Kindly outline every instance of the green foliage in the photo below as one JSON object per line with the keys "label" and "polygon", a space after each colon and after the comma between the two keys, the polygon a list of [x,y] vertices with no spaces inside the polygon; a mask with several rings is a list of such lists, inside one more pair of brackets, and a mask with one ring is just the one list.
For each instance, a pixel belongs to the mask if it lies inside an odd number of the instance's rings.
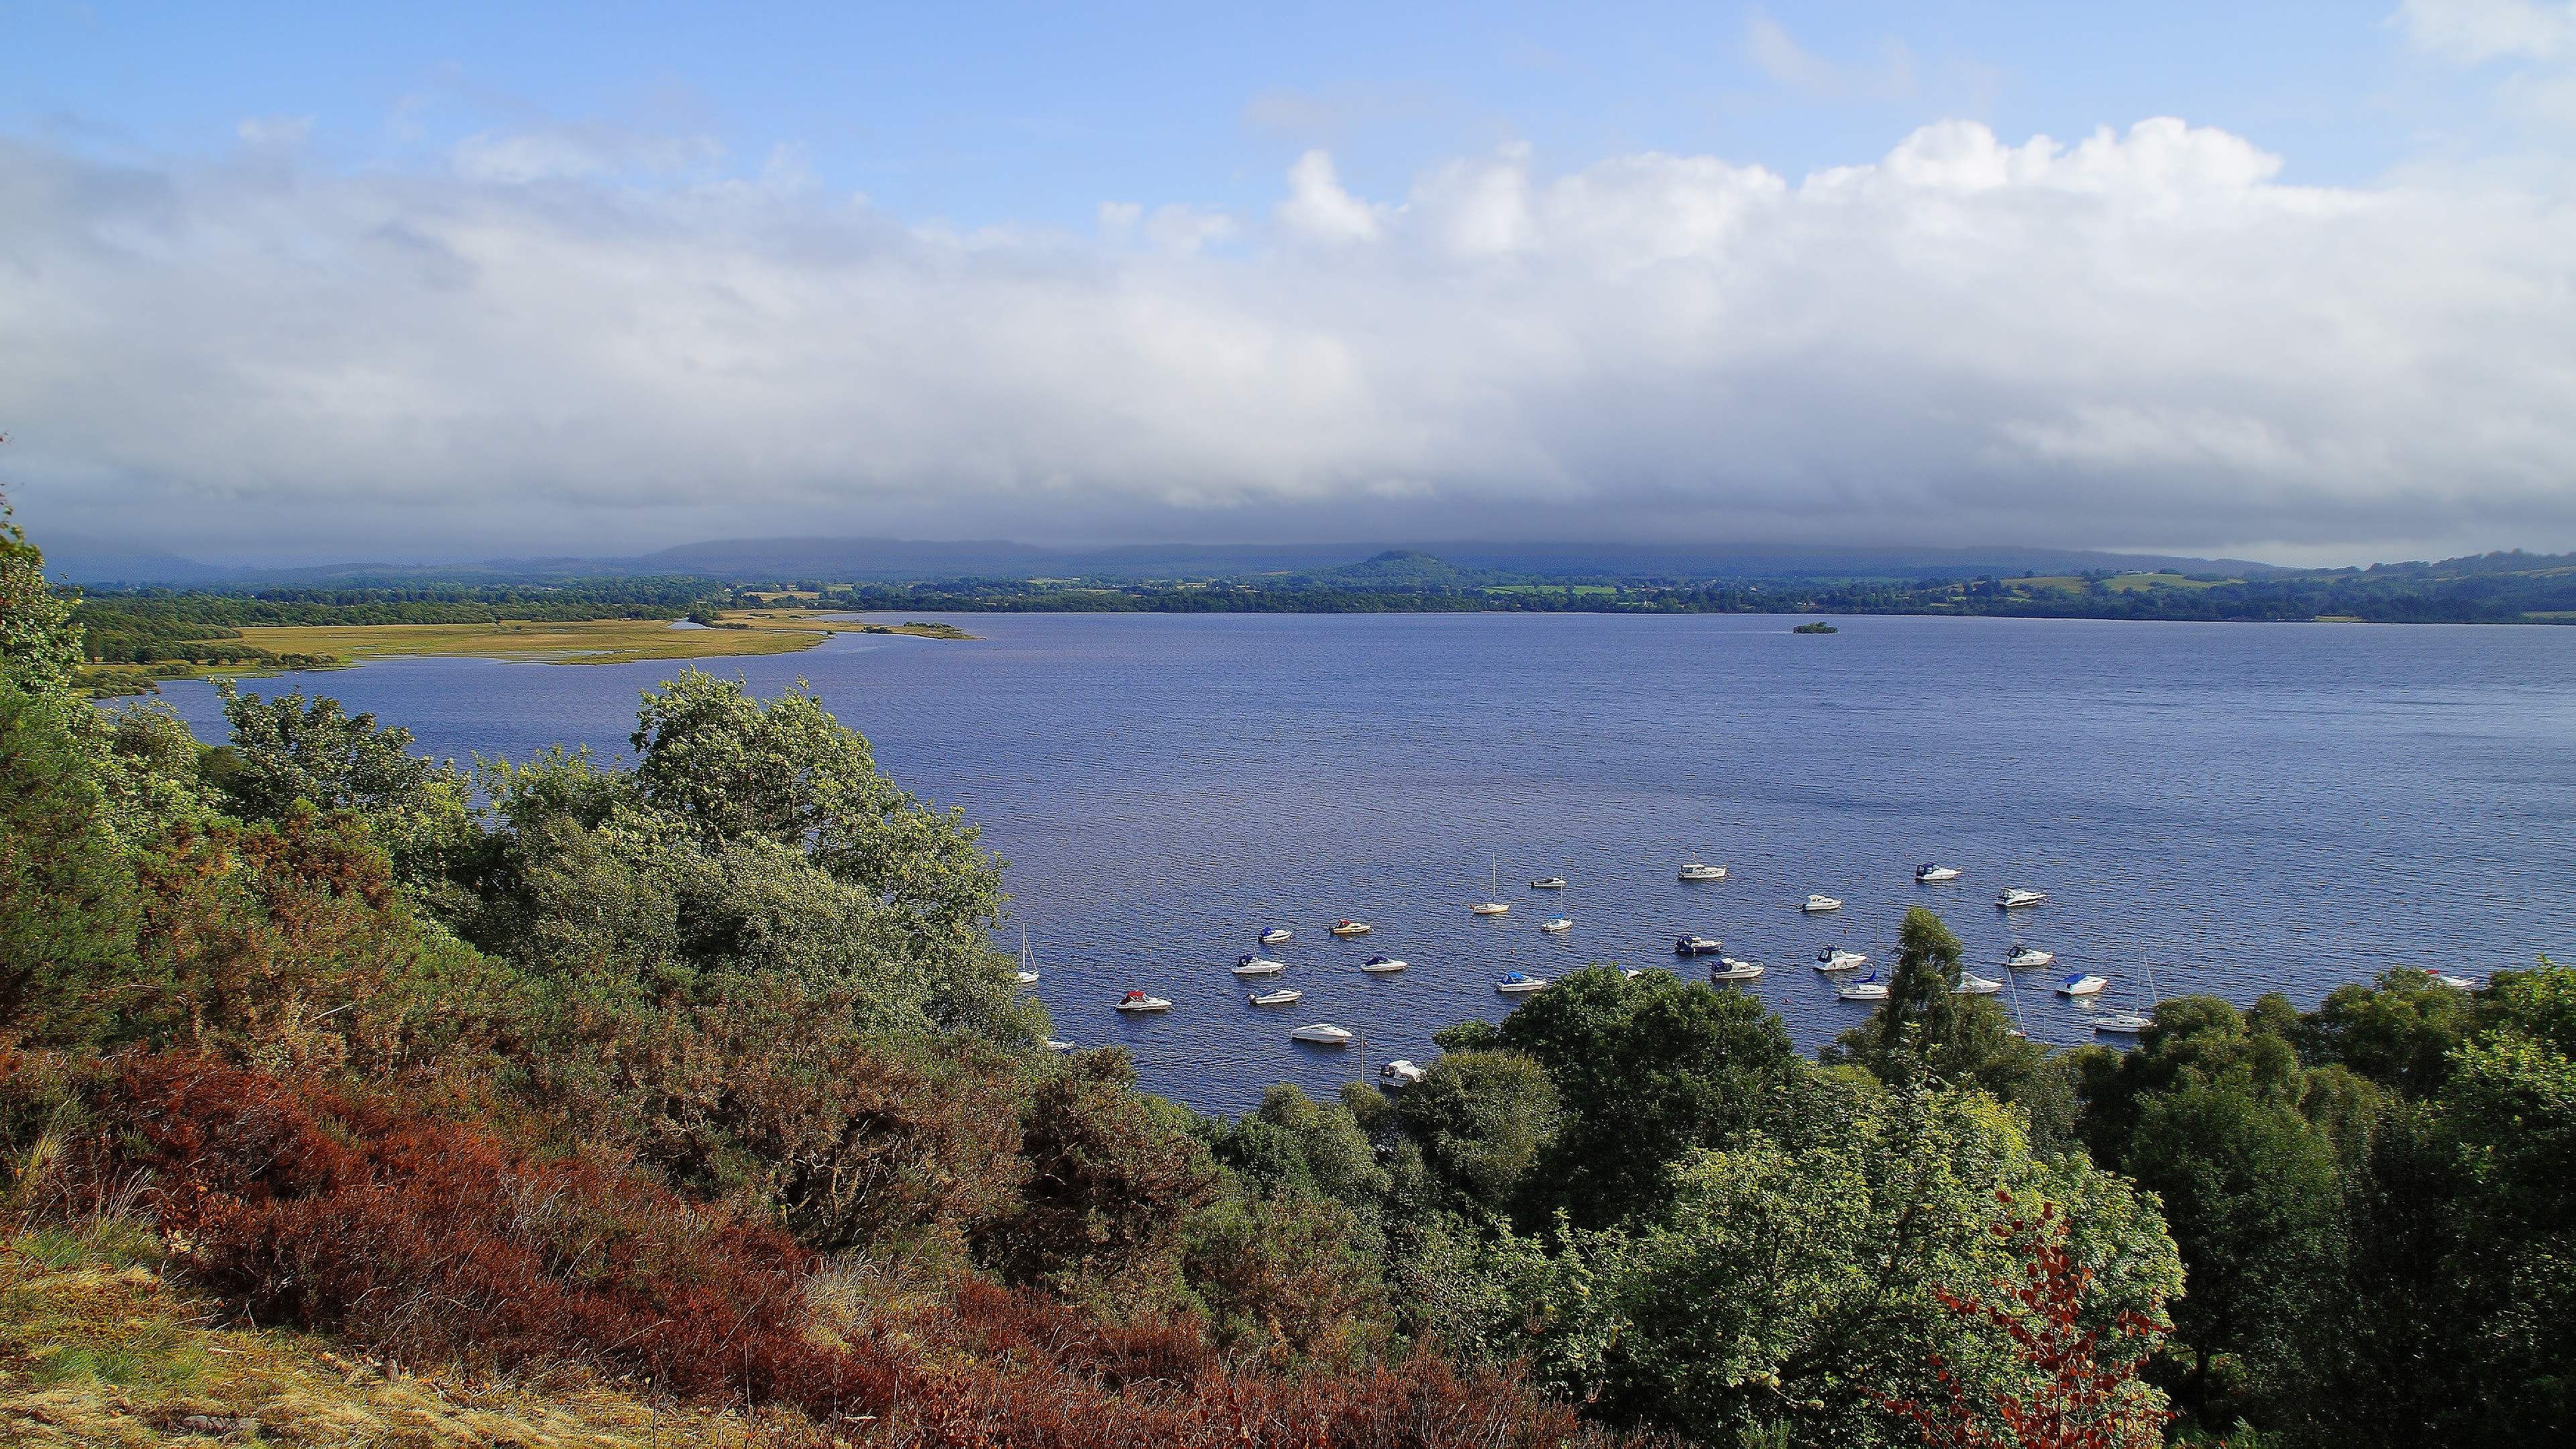
{"label": "green foliage", "polygon": [[2422,971],[2403,967],[2387,970],[2372,985],[2347,984],[2336,987],[2298,1027],[2294,1038],[2302,1058],[2312,1064],[2339,1064],[2368,1079],[2411,1096],[2428,1096],[2440,1089],[2449,1069],[2448,1057],[2472,1026],[2469,995]]}
{"label": "green foliage", "polygon": [[77,732],[77,715],[90,707],[57,694],[32,694],[15,683],[0,683],[0,1023],[42,1043],[71,1046],[95,1042],[111,1032],[133,981],[134,880],[109,821],[108,799],[96,781],[94,758]]}
{"label": "green foliage", "polygon": [[[1498,1046],[1538,1063],[1554,1088],[1563,1116],[1522,1199],[1524,1221],[1539,1222],[1561,1205],[1579,1226],[1602,1226],[1656,1206],[1663,1196],[1667,1167],[1692,1149],[1723,1144],[1764,1119],[1797,1071],[1797,1056],[1780,1021],[1748,993],[1717,990],[1658,971],[1631,978],[1610,967],[1569,973],[1513,1012],[1493,1036]],[[1412,1114],[1417,1089],[1409,1089],[1404,1107]]]}
{"label": "green foliage", "polygon": [[5,498],[0,498],[0,684],[37,694],[67,694],[82,653],[82,633],[72,620],[73,604],[46,578],[42,554],[11,519]]}
{"label": "green foliage", "polygon": [[1433,1063],[1422,1080],[1406,1088],[1400,1106],[1402,1120],[1447,1205],[1470,1211],[1500,1212],[1512,1201],[1522,1180],[1554,1138],[1562,1121],[1559,1094],[1545,1069],[1533,1059],[1513,1050],[1447,1052]]}
{"label": "green foliage", "polygon": [[290,693],[264,699],[225,682],[217,685],[231,734],[231,755],[223,786],[236,814],[246,821],[277,822],[298,808],[350,813],[364,820],[410,882],[424,883],[433,878],[445,854],[461,846],[473,832],[467,810],[468,782],[454,766],[414,757],[412,733],[398,726],[380,726],[371,712],[349,716],[336,700]]}
{"label": "green foliage", "polygon": [[1887,997],[1866,1022],[1843,1033],[1824,1059],[1857,1064],[1884,1082],[1899,1083],[1923,1077],[1951,1084],[1973,1084],[2004,1100],[2019,1103],[2049,1092],[2054,1084],[2042,1080],[2044,1049],[2015,1035],[2007,1018],[1991,997],[1960,995],[1962,946],[1937,915],[1925,908],[1910,908],[1901,924],[1899,954]]}

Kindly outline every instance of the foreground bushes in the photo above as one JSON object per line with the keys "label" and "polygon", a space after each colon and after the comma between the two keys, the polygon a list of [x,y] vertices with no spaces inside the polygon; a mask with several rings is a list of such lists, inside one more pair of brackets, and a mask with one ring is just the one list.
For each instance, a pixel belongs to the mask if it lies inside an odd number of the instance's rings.
{"label": "foreground bushes", "polygon": [[93,1203],[130,1183],[176,1260],[240,1321],[327,1331],[396,1359],[505,1367],[574,1362],[632,1376],[674,1396],[707,1405],[789,1404],[838,1431],[899,1444],[1389,1446],[1554,1444],[1587,1437],[1569,1410],[1540,1404],[1505,1372],[1455,1373],[1428,1355],[1341,1372],[1251,1374],[1228,1364],[1196,1318],[1144,1315],[1109,1325],[1034,1291],[963,1279],[905,1309],[815,1314],[809,1299],[817,1257],[772,1227],[733,1219],[632,1174],[577,1159],[546,1160],[483,1132],[342,1091],[289,1082],[193,1053],[134,1054],[85,1081],[27,1057],[0,1063],[15,1090],[54,1080],[85,1127],[45,1174],[38,1208]]}

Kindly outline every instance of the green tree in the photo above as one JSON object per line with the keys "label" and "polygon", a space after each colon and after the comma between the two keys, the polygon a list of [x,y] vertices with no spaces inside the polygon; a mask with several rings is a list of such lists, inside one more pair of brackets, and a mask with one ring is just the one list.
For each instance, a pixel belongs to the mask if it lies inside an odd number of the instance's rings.
{"label": "green tree", "polygon": [[1491,1039],[1543,1067],[1563,1108],[1561,1126],[1547,1146],[1523,1205],[1524,1221],[1543,1222],[1559,1206],[1569,1209],[1577,1226],[1602,1226],[1654,1207],[1664,1195],[1668,1166],[1693,1148],[1720,1145],[1764,1120],[1800,1067],[1781,1021],[1748,993],[1718,990],[1657,971],[1630,978],[1614,968],[1597,967],[1570,973],[1511,1012]]}
{"label": "green tree", "polygon": [[365,820],[406,881],[420,887],[438,878],[448,853],[466,845],[474,829],[467,807],[469,783],[452,764],[441,764],[413,755],[414,737],[405,727],[380,725],[372,713],[349,715],[337,700],[294,692],[266,698],[242,692],[227,680],[217,685],[231,733],[231,757],[224,785],[236,814],[248,821],[280,821],[300,804],[325,812],[345,811]]}
{"label": "green tree", "polygon": [[2046,1092],[2040,1075],[2045,1049],[2018,1036],[1991,997],[1959,995],[1963,947],[1939,916],[1922,907],[1909,908],[1901,926],[1898,958],[1887,996],[1866,1022],[1843,1033],[1825,1059],[1857,1064],[1883,1081],[1898,1083],[1922,1075],[1946,1083],[1976,1085],[2007,1101],[2024,1102]]}
{"label": "green tree", "polygon": [[131,1009],[136,906],[132,869],[109,824],[107,801],[95,778],[93,757],[77,733],[73,716],[91,707],[58,693],[32,694],[16,682],[0,682],[0,1028],[49,1045],[82,1046],[112,1035],[120,1012]]}
{"label": "green tree", "polygon": [[1406,1088],[1399,1106],[1402,1121],[1436,1182],[1446,1189],[1450,1203],[1472,1210],[1500,1213],[1509,1205],[1520,1183],[1558,1131],[1562,1118],[1558,1093],[1547,1072],[1533,1059],[1516,1051],[1451,1051],[1438,1058],[1420,1081]]}
{"label": "green tree", "polygon": [[2335,987],[2314,1012],[2301,1019],[2293,1038],[2302,1058],[2311,1065],[2340,1064],[2369,1079],[2413,1097],[2429,1097],[2440,1089],[2449,1069],[2448,1057],[2472,1029],[2472,1005],[2468,994],[2419,970],[2401,967],[2388,969],[2371,986],[2349,983]]}

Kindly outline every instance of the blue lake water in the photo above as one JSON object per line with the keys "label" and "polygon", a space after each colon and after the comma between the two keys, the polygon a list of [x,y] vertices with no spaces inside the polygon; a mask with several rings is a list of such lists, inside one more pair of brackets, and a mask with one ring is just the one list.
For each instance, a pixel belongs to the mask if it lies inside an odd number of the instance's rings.
{"label": "blue lake water", "polygon": [[[767,693],[803,677],[917,795],[964,808],[1002,857],[1061,1037],[1130,1047],[1146,1086],[1206,1110],[1241,1111],[1281,1079],[1323,1094],[1395,1057],[1425,1058],[1439,1026],[1509,1010],[1490,984],[1505,969],[1545,976],[1591,961],[1668,967],[1675,933],[1703,932],[1772,969],[1752,986],[1810,1050],[1866,1014],[1807,964],[1822,944],[1845,944],[1884,963],[1906,906],[1940,909],[1988,977],[2016,939],[2058,952],[2059,971],[2021,973],[2006,1001],[2041,1040],[2089,1041],[2088,1015],[2162,994],[2286,992],[2301,1003],[2398,963],[2479,974],[2576,947],[2576,629],[1857,618],[1818,638],[1768,616],[956,616],[981,643],[846,634],[804,654],[710,662]],[[623,755],[638,693],[680,665],[561,666],[416,659],[253,684],[326,693],[412,729],[430,753],[522,756],[555,741]],[[1273,922],[1296,929],[1283,982],[1307,993],[1293,1008],[1256,1010],[1226,968]],[[190,682],[167,692],[201,736],[222,737],[212,690]],[[1342,1052],[1291,1043],[1289,1029],[1316,1020],[1352,1027],[1366,1042]],[[2095,1008],[2050,994],[2064,969],[2094,970],[2114,983]],[[1169,1016],[1122,1018],[1111,1005],[1131,985],[1175,1000]],[[2048,891],[2047,905],[2006,918],[1990,904],[2007,884]],[[1918,888],[1910,871],[1925,859],[1963,866],[1959,883]],[[1725,882],[1683,885],[1675,869],[1695,856],[1730,868]],[[1496,856],[1509,917],[1475,918]],[[1339,942],[1325,928],[1344,915],[1373,922],[1372,937]],[[1377,952],[1412,963],[1391,979],[1354,969]],[[1845,899],[1838,917],[1800,915],[1811,890]],[[1536,928],[1560,910],[1577,924],[1563,937]],[[1542,873],[1570,878],[1562,893],[1527,889]]]}

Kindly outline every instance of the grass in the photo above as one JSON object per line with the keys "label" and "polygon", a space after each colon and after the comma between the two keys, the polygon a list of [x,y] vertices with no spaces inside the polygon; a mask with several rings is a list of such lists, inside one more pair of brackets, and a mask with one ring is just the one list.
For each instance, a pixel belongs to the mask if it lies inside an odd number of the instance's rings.
{"label": "grass", "polygon": [[321,1446],[512,1446],[517,1449],[678,1449],[682,1446],[771,1446],[814,1439],[805,1423],[687,1409],[627,1392],[621,1386],[571,1372],[523,1383],[478,1381],[444,1370],[418,1371],[339,1353],[327,1341],[298,1334],[217,1326],[211,1305],[129,1258],[150,1231],[128,1219],[22,1233],[0,1243],[0,1442],[15,1446],[144,1446],[274,1443]]}
{"label": "grass", "polygon": [[[713,628],[679,628],[666,621],[621,619],[559,622],[502,621],[493,623],[288,626],[252,626],[242,629],[243,641],[274,653],[322,656],[347,664],[393,657],[472,657],[568,664],[598,664],[782,654],[807,649],[840,632],[865,631],[951,639],[973,638],[949,626],[910,622],[900,625],[859,625],[845,615],[805,609],[764,609],[726,613]],[[209,669],[208,674],[253,671]]]}

